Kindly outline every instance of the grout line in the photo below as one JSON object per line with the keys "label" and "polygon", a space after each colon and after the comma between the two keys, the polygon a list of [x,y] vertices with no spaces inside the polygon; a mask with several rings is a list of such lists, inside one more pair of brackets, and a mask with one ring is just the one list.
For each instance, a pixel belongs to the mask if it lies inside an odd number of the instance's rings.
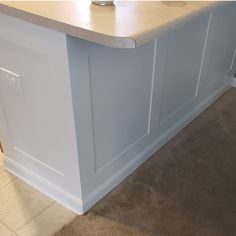
{"label": "grout line", "polygon": [[10,184],[17,180],[17,177],[16,177],[12,179],[7,183],[1,187],[0,186],[0,191],[1,191]]}
{"label": "grout line", "polygon": [[24,227],[26,225],[32,221],[34,220],[32,219],[34,219],[42,213],[48,209],[54,204],[55,204],[55,201],[51,201],[53,202],[51,203],[45,208],[39,212],[27,221],[21,226],[14,231],[14,233],[18,233],[16,232],[18,231]]}
{"label": "grout line", "polygon": [[[22,228],[27,224],[33,220],[35,218],[48,209],[56,202],[54,201],[52,201],[47,207],[43,209],[35,215],[32,217],[21,226],[15,230],[14,230],[7,225],[3,222],[0,219],[0,223],[4,225],[10,232],[18,235],[16,231],[20,230]],[[17,178],[13,179],[8,183],[0,188],[0,192],[1,191],[7,186],[13,182],[14,182],[19,178],[15,177]]]}
{"label": "grout line", "polygon": [[0,223],[6,227],[11,233],[14,233],[14,230],[10,228],[7,224],[0,220]]}

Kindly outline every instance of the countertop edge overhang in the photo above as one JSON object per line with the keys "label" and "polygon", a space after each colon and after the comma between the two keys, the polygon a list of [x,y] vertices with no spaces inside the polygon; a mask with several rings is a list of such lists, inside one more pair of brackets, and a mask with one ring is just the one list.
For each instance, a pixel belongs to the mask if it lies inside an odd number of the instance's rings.
{"label": "countertop edge overhang", "polygon": [[162,35],[171,31],[175,28],[184,24],[198,15],[208,11],[225,3],[224,1],[215,1],[210,4],[201,8],[193,10],[184,16],[175,18],[174,20],[160,26],[153,27],[141,33],[139,32],[124,36],[111,35],[100,33],[98,29],[98,31],[89,30],[85,28],[70,24],[47,17],[40,15],[4,4],[4,2],[0,2],[0,13],[12,16],[28,22],[32,23],[57,31],[64,33],[71,36],[106,46],[116,48],[135,48],[153,40],[158,37],[162,36]]}

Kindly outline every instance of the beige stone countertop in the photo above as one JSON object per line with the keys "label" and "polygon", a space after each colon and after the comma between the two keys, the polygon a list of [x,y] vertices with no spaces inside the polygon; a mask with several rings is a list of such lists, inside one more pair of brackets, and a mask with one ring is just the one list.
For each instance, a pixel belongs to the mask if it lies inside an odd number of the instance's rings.
{"label": "beige stone countertop", "polygon": [[12,2],[0,1],[0,12],[58,31],[63,32],[69,35],[107,46],[121,48],[135,48],[155,38],[181,24],[202,12],[207,10],[220,4],[222,2],[201,2],[197,1],[189,2],[180,1],[176,2],[146,1],[115,1],[114,6],[101,6],[91,5],[91,0],[79,0],[75,1],[16,1]]}

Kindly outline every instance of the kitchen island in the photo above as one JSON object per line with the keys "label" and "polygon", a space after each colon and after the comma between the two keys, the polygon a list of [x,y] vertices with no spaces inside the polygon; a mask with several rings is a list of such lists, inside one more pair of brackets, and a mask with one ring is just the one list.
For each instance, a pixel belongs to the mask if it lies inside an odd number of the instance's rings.
{"label": "kitchen island", "polygon": [[0,4],[0,136],[4,148],[6,169],[78,214],[85,212],[109,192],[220,96],[235,84],[233,76],[236,69],[236,32],[234,28],[236,20],[236,2],[115,2],[115,6],[103,7],[90,5],[90,1],[77,2],[4,2]]}

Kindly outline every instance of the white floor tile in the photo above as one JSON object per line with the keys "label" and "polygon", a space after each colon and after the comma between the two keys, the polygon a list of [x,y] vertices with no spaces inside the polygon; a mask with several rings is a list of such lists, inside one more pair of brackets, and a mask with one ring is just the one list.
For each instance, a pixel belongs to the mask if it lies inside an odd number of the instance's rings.
{"label": "white floor tile", "polygon": [[49,206],[53,201],[30,186],[18,179],[16,179],[0,190],[0,221],[7,225],[10,229],[15,230],[22,226],[27,222],[34,216],[38,214]]}
{"label": "white floor tile", "polygon": [[0,222],[0,235],[3,236],[11,236],[12,234],[12,232]]}
{"label": "white floor tile", "polygon": [[39,215],[37,216],[31,221],[22,227],[17,233],[20,236],[50,236],[54,233],[58,231],[64,225],[70,222],[76,215],[77,214],[75,214],[56,203],[52,205],[47,209]]}
{"label": "white floor tile", "polygon": [[0,166],[0,189],[9,183],[13,180],[17,178],[8,172],[6,171],[5,171],[3,166]]}
{"label": "white floor tile", "polygon": [[3,165],[3,152],[2,154],[0,150],[0,167],[4,166]]}

